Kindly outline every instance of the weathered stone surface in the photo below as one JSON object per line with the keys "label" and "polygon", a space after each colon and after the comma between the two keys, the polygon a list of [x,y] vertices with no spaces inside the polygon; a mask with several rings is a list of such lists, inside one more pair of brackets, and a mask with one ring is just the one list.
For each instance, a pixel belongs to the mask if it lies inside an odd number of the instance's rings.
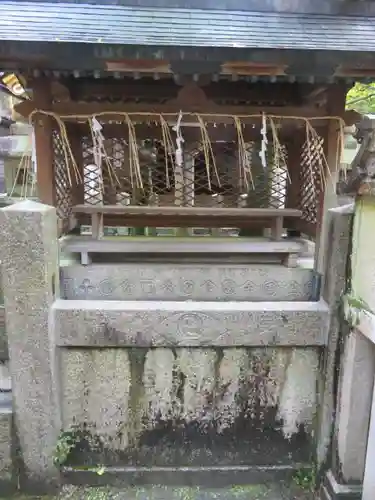
{"label": "weathered stone surface", "polygon": [[95,423],[95,431],[101,436],[113,438],[105,444],[115,449],[122,449],[128,447],[128,428],[133,425],[134,416],[129,410],[130,398],[130,384],[135,382],[131,380],[131,369],[127,349],[106,349],[104,350],[62,350],[61,355],[61,386],[63,425],[65,429],[84,422],[89,423]]}
{"label": "weathered stone surface", "polygon": [[328,308],[324,302],[233,302],[226,303],[214,302],[171,302],[141,301],[124,302],[116,301],[76,301],[58,300],[53,305],[52,314],[57,344],[63,346],[198,346],[238,346],[287,345],[292,346],[325,345],[328,323]]}
{"label": "weathered stone surface", "polygon": [[12,467],[12,415],[11,408],[7,407],[1,407],[1,393],[0,395],[0,485],[2,481],[6,482],[10,482],[13,476]]}
{"label": "weathered stone surface", "polygon": [[0,325],[0,361],[7,360],[9,356],[8,353],[8,348],[7,335],[4,327]]}
{"label": "weathered stone surface", "polygon": [[317,453],[318,462],[322,463],[325,459],[331,438],[334,410],[334,383],[337,346],[340,338],[340,329],[339,310],[341,298],[346,285],[346,270],[348,255],[351,223],[353,215],[342,208],[335,210],[331,210],[328,215],[330,220],[327,226],[328,233],[326,249],[327,258],[322,293],[324,299],[328,303],[330,310],[330,315],[328,335],[328,344],[324,354],[323,368],[324,372],[324,378],[321,382],[322,390],[322,395],[319,424]]}
{"label": "weathered stone surface", "polygon": [[338,467],[345,482],[354,483],[363,480],[366,454],[369,424],[372,404],[372,398],[374,382],[375,364],[374,351],[372,343],[358,331],[353,331],[346,342],[345,350],[342,360],[341,377],[339,390],[340,396],[336,423],[335,421],[338,458],[339,462]]}
{"label": "weathered stone surface", "polygon": [[[172,436],[176,436],[181,428],[191,426],[201,432],[201,440],[215,428],[215,435],[219,440],[240,428],[239,438],[249,443],[247,453],[251,453],[251,443],[258,443],[257,431],[251,429],[251,421],[261,430],[272,427],[280,430],[286,440],[296,436],[302,426],[312,435],[317,402],[316,384],[319,366],[319,348],[228,348],[126,349],[63,349],[59,351],[62,370],[61,386],[63,425],[65,430],[86,425],[91,432],[100,438],[106,449],[119,451],[137,447],[141,435],[169,424]],[[155,441],[164,457],[150,458],[155,464],[159,460],[169,461],[168,446],[163,448],[164,433]],[[212,463],[225,459],[218,450],[217,456],[208,459]],[[194,463],[204,460],[205,452],[198,454]],[[234,447],[241,448],[240,442],[233,441]],[[245,430],[241,427],[250,423],[249,429]],[[272,463],[274,457],[267,457],[268,463]]]}
{"label": "weathered stone surface", "polygon": [[187,265],[149,264],[140,263],[136,264],[95,264],[88,266],[72,265],[61,268],[61,279],[62,297],[66,299],[147,300],[214,300],[227,301],[238,300],[261,301],[304,301],[311,300],[312,293],[313,271],[307,269],[289,268],[279,265],[241,265],[205,264]]}
{"label": "weathered stone surface", "polygon": [[59,290],[56,212],[54,208],[30,201],[24,201],[0,210],[0,217],[3,239],[0,251],[1,253],[4,300],[6,311],[6,328],[8,340],[14,407],[20,443],[20,449],[27,479],[37,485],[52,483],[57,478],[53,460],[53,455],[59,430],[58,409],[56,395],[53,346],[49,334],[49,309],[55,298],[55,291]]}

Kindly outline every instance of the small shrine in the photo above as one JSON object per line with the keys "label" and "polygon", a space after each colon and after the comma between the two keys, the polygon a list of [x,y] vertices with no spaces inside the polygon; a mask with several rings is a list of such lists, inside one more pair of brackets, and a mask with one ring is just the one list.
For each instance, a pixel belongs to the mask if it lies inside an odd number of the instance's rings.
{"label": "small shrine", "polygon": [[[156,39],[143,41],[134,30],[138,21],[132,8],[125,6],[117,9],[122,22],[130,22],[134,39],[127,41],[108,35],[94,39],[72,40],[58,24],[55,38],[49,32],[38,42],[24,34],[21,41],[9,40],[2,42],[9,52],[5,70],[15,69],[28,94],[15,110],[33,124],[37,167],[21,165],[25,181],[36,179],[40,201],[56,206],[60,222],[60,234],[82,232],[80,227],[91,225],[94,239],[102,238],[104,228],[124,228],[118,234],[154,236],[163,234],[265,236],[275,239],[302,234],[315,241],[318,237],[327,205],[326,192],[334,194],[345,127],[359,120],[355,112],[345,113],[345,95],[356,80],[366,81],[375,70],[357,41],[355,57],[347,57],[351,44],[336,51],[334,42],[322,43],[336,26],[342,26],[346,17],[310,14],[309,22],[317,24],[311,40],[298,13],[289,14],[280,7],[277,17],[280,23],[292,23],[301,42],[294,45],[282,29],[270,44],[247,50],[255,41],[249,30],[259,22],[259,13],[233,14],[236,23],[249,34],[245,45],[226,42],[222,11],[212,11],[218,20],[217,28],[210,28],[220,39],[207,46],[208,41],[190,39],[182,44],[180,31],[160,47]],[[114,22],[113,11],[100,4],[65,8],[74,10],[75,24],[84,14],[82,9],[101,14],[107,19],[107,33]],[[166,30],[161,17],[165,9],[156,9],[155,27]],[[173,14],[182,16],[178,30],[187,22],[186,13],[176,8]],[[191,24],[201,22],[198,10],[191,9]],[[229,31],[231,41],[244,34]],[[35,56],[42,45],[45,50],[42,58]],[[149,10],[140,6],[139,13],[146,16]],[[329,19],[331,24],[323,25],[320,18]],[[55,12],[52,2],[45,12]],[[361,18],[361,25],[366,26],[366,18]],[[265,12],[272,22],[273,13]]]}

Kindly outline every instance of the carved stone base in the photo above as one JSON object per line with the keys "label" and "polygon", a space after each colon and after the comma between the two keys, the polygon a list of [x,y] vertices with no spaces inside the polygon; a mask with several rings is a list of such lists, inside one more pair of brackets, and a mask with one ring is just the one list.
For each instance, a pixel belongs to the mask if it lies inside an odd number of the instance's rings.
{"label": "carved stone base", "polygon": [[333,474],[331,470],[327,472],[327,473],[321,488],[320,495],[320,500],[361,500],[362,496],[362,486],[359,485],[343,484],[338,483]]}

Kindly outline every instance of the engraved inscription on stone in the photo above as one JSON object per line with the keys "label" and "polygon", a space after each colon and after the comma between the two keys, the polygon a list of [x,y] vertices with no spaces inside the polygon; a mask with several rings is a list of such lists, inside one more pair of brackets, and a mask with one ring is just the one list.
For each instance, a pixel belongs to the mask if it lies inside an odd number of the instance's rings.
{"label": "engraved inscription on stone", "polygon": [[99,290],[102,296],[110,296],[114,291],[116,287],[114,285],[112,281],[113,280],[107,279],[103,280],[102,280],[99,285]]}
{"label": "engraved inscription on stone", "polygon": [[181,315],[178,319],[178,333],[185,338],[187,337],[192,338],[198,338],[202,334],[203,324],[203,319],[196,313],[187,313]]}
{"label": "engraved inscription on stone", "polygon": [[122,265],[117,266],[109,265],[98,265],[86,267],[76,266],[68,266],[61,268],[61,280],[62,292],[66,298],[125,300],[184,300],[188,299],[197,300],[276,300],[281,301],[286,300],[299,301],[310,300],[312,287],[312,272],[307,269],[295,269],[272,266],[225,267],[209,266],[156,266],[144,264],[140,266]]}
{"label": "engraved inscription on stone", "polygon": [[211,280],[207,280],[203,282],[202,287],[203,288],[209,293],[213,292],[214,291],[216,287],[215,283]]}
{"label": "engraved inscription on stone", "polygon": [[183,294],[188,296],[192,294],[194,290],[194,281],[188,280],[181,280],[180,287],[180,289]]}
{"label": "engraved inscription on stone", "polygon": [[175,286],[174,283],[170,280],[165,280],[167,281],[163,282],[161,286],[162,290],[166,292],[166,293],[173,294],[175,290]]}
{"label": "engraved inscription on stone", "polygon": [[223,292],[227,295],[232,295],[235,293],[237,286],[236,282],[234,280],[230,279],[224,279],[222,283],[222,288]]}
{"label": "engraved inscription on stone", "polygon": [[325,343],[328,318],[328,310],[317,302],[312,306],[304,306],[296,304],[296,310],[291,311],[275,309],[265,310],[231,310],[224,307],[218,310],[198,311],[150,310],[136,311],[128,310],[123,312],[101,311],[94,309],[88,314],[83,310],[74,312],[63,309],[57,312],[56,324],[59,331],[57,336],[69,345],[79,344],[86,345],[96,344],[98,340],[110,345],[119,344],[166,346],[175,345],[196,346],[209,345],[236,346],[243,345],[310,345]]}
{"label": "engraved inscription on stone", "polygon": [[134,294],[135,288],[136,285],[130,281],[126,279],[120,283],[120,287],[121,289],[125,294],[130,296]]}
{"label": "engraved inscription on stone", "polygon": [[156,293],[156,285],[154,281],[150,279],[148,280],[142,280],[140,281],[141,289],[146,295],[151,295]]}
{"label": "engraved inscription on stone", "polygon": [[93,291],[95,290],[95,287],[92,285],[90,280],[88,279],[84,279],[78,289],[80,292],[80,294],[82,294],[86,297]]}

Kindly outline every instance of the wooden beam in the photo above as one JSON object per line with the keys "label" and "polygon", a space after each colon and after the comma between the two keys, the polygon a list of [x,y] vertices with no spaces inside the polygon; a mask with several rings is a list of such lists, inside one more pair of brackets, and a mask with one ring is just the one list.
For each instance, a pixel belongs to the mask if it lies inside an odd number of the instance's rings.
{"label": "wooden beam", "polygon": [[71,78],[64,80],[64,83],[69,90],[73,101],[83,101],[95,99],[116,101],[127,100],[166,101],[176,97],[180,88],[171,78],[156,80],[152,78],[142,78],[140,81],[130,77],[117,80],[109,79],[102,79],[78,78],[80,79]]}
{"label": "wooden beam", "polygon": [[327,86],[317,86],[311,91],[306,93],[303,100],[304,103],[315,103],[319,102],[320,103],[326,100],[327,96],[326,94],[327,88]]}
{"label": "wooden beam", "polygon": [[[241,80],[236,82],[226,81],[216,82],[212,82],[202,87],[208,98],[209,99],[216,102],[231,102],[250,103],[256,105],[264,103],[270,103],[281,106],[288,105],[294,106],[302,104],[302,96],[306,91],[306,84],[290,83],[285,82],[275,83],[260,82],[256,83],[251,83]],[[310,90],[311,85],[307,85]]]}
{"label": "wooden beam", "polygon": [[[55,194],[54,163],[53,138],[52,133],[53,129],[51,117],[40,114],[34,121],[34,126],[35,142],[37,165],[37,189],[40,202],[54,206],[56,201]],[[45,78],[34,79],[32,88],[33,92],[33,101],[36,107],[41,109],[50,110],[52,104],[51,85],[49,80]]]}
{"label": "wooden beam", "polygon": [[[51,111],[67,121],[85,120],[89,116],[101,114],[101,121],[119,121],[119,113],[130,114],[133,121],[146,122],[157,120],[160,114],[167,115],[169,119],[176,121],[180,108],[175,103],[158,104],[152,105],[143,103],[135,104],[130,104],[66,102],[67,103],[56,103],[51,107]],[[309,107],[293,107],[287,106],[283,107],[261,106],[222,106],[212,104],[204,108],[192,106],[183,108],[185,118],[194,121],[194,114],[199,114],[208,122],[221,122],[233,123],[233,119],[227,115],[243,117],[244,121],[253,122],[256,117],[251,116],[264,114],[283,117],[320,118],[327,116],[325,109]],[[20,103],[15,106],[16,112],[26,117],[36,110],[50,111],[45,107],[39,106],[35,101],[31,100]]]}
{"label": "wooden beam", "polygon": [[[171,79],[165,79],[155,80],[151,78],[143,78],[139,81],[132,78],[124,78],[120,80],[106,79],[95,80],[88,78],[77,79],[70,78],[63,81],[71,93],[72,101],[83,101],[95,99],[117,101],[139,101],[154,102],[167,101],[176,98],[181,87]],[[209,82],[200,86],[209,100],[216,102],[225,102],[260,103],[265,102],[283,105],[289,104],[300,105],[304,94],[316,86],[307,84],[289,83],[250,83],[242,80],[234,82],[228,81]]]}

